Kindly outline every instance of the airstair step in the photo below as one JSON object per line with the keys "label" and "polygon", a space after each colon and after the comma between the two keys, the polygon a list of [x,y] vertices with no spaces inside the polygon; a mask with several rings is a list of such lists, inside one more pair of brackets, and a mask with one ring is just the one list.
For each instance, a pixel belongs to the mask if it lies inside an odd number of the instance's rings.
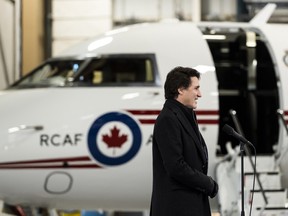
{"label": "airstair step", "polygon": [[[269,211],[278,210],[284,210],[288,211],[288,207],[266,207],[263,209]],[[261,208],[259,207],[257,207],[256,210],[261,210]]]}
{"label": "airstair step", "polygon": [[[264,156],[260,155],[262,156],[256,156],[256,171],[259,172],[270,172],[279,171],[279,168],[275,168],[275,161],[273,156]],[[243,161],[244,159],[244,172],[253,172],[254,170],[250,162],[250,160],[248,156],[244,156]],[[239,156],[236,161],[236,168],[237,172],[241,173],[241,157]],[[252,158],[253,164],[255,161],[255,159],[253,155]]]}
{"label": "airstair step", "polygon": [[[267,199],[268,203],[266,207],[282,207],[286,205],[287,197],[287,193],[286,189],[277,189],[275,190],[264,190],[265,195]],[[264,206],[264,199],[260,190],[250,190],[250,199],[253,191],[254,192],[253,205],[254,206],[259,207]]]}
{"label": "airstair step", "polygon": [[260,211],[261,212],[263,213],[260,215],[270,216],[274,216],[278,215],[280,216],[284,216],[288,215],[288,207],[265,207],[263,210],[261,207],[257,207],[253,212],[253,215],[259,215]]}
{"label": "airstair step", "polygon": [[[281,182],[281,176],[279,172],[259,172],[257,174],[262,185],[262,188],[267,190],[268,189],[282,189]],[[245,179],[244,185],[248,188],[252,188],[253,187],[254,173],[252,172],[248,172],[250,173],[244,173]],[[253,189],[257,190],[261,188],[260,187],[256,178],[256,175],[255,177],[255,188]]]}

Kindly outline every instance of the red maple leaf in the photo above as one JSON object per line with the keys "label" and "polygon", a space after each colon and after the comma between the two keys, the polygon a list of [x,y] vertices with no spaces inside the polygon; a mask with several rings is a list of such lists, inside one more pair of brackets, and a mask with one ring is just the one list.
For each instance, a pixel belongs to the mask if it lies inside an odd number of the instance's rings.
{"label": "red maple leaf", "polygon": [[113,129],[109,130],[111,131],[111,135],[105,134],[106,135],[102,135],[102,140],[107,144],[108,148],[121,148],[121,147],[127,140],[127,135],[124,134],[120,136],[119,132],[121,131],[115,126],[114,125]]}

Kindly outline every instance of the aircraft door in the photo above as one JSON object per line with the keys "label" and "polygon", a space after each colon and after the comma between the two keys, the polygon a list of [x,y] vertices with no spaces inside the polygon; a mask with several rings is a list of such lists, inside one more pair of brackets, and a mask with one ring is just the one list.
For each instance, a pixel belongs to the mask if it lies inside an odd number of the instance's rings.
{"label": "aircraft door", "polygon": [[277,84],[277,76],[271,56],[264,39],[256,32],[236,28],[232,30],[228,28],[216,29],[212,36],[224,36],[222,40],[217,40],[210,37],[213,31],[203,30],[204,35],[210,34],[209,40],[207,39],[215,64],[218,82],[219,98],[220,122],[218,144],[220,149],[219,154],[226,154],[226,143],[231,142],[233,147],[240,143],[221,131],[225,124],[235,127],[230,114],[231,110],[235,110],[244,134],[243,135],[255,145],[259,154],[273,153],[273,146],[278,142],[279,128],[276,111],[279,107],[279,92]]}

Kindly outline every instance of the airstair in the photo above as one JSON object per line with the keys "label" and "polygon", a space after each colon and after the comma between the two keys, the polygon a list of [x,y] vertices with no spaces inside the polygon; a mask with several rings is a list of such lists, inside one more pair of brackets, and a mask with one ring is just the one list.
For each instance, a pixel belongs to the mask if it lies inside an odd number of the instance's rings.
{"label": "airstair", "polygon": [[[240,147],[238,146],[233,150],[228,143],[227,148],[228,154],[217,165],[215,171],[216,178],[219,185],[218,199],[220,207],[220,212],[221,216],[235,216],[242,215],[243,211],[245,216],[279,216],[288,216],[288,200],[287,185],[283,188],[283,182],[279,159],[281,159],[283,155],[280,154],[285,152],[280,145],[274,155],[256,156],[256,157],[250,154],[249,150],[245,149],[245,154],[243,157],[243,169],[242,167],[242,163]],[[232,116],[235,124],[241,132],[236,116]],[[242,186],[242,170],[244,170],[243,175],[243,189]],[[244,209],[243,206],[243,200],[244,202]],[[242,197],[242,191],[244,192]]]}
{"label": "airstair", "polygon": [[[276,167],[274,167],[275,161],[273,156],[258,156],[256,165],[257,169],[256,174],[259,178],[261,187],[254,176],[254,172],[252,167],[250,164],[247,156],[244,156],[244,163],[245,170],[244,175],[244,193],[245,215],[250,215],[250,206],[251,208],[251,215],[273,216],[277,215],[288,216],[288,210],[287,189],[282,188],[281,183],[281,171]],[[222,162],[217,166],[216,177],[219,184],[219,192],[218,196],[220,205],[221,216],[232,216],[241,215],[241,203],[242,199],[241,186],[241,157],[237,156],[234,161],[228,161]],[[255,183],[253,190],[253,182]],[[253,200],[251,199],[253,194]]]}

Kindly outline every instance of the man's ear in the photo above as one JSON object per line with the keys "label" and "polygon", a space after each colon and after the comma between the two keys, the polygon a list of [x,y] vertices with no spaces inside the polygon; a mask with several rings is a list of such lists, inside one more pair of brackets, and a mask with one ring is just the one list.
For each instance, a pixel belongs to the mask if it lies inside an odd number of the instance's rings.
{"label": "man's ear", "polygon": [[184,94],[183,93],[184,88],[182,87],[181,87],[179,88],[178,89],[179,96],[180,95]]}

